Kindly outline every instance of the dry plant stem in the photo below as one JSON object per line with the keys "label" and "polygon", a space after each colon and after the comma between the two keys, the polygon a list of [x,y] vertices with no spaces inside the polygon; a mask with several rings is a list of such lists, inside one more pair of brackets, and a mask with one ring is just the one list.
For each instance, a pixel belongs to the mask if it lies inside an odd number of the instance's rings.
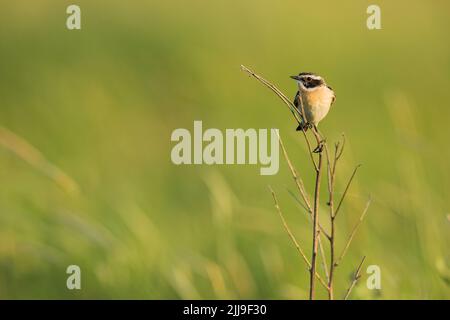
{"label": "dry plant stem", "polygon": [[355,225],[351,233],[343,250],[341,254],[335,263],[335,267],[337,267],[340,263],[344,257],[356,233],[356,232],[363,221],[364,218],[368,210],[371,203],[371,198],[369,198],[363,211],[358,221]]}
{"label": "dry plant stem", "polygon": [[329,207],[329,215],[331,228],[330,243],[330,266],[328,282],[328,296],[330,300],[334,299],[333,279],[334,273],[334,254],[335,250],[334,246],[335,242],[334,207],[334,178],[336,163],[335,159],[332,164],[331,162],[328,147],[329,146],[325,145],[325,149],[327,158],[328,184],[329,199],[328,203]]}
{"label": "dry plant stem", "polygon": [[[309,261],[292,232],[291,231],[283,215],[276,196],[275,193],[271,187],[269,186],[272,196],[274,200],[275,208],[276,208],[285,229],[294,244],[304,261],[307,266],[308,270],[311,270],[311,265]],[[315,275],[320,282],[325,288],[326,289],[328,289],[326,282],[322,279],[320,275],[316,272]]]}
{"label": "dry plant stem", "polygon": [[344,297],[344,300],[347,300],[351,293],[351,292],[359,279],[361,278],[361,270],[366,257],[364,256],[356,271],[353,279],[351,284],[346,293]]}
{"label": "dry plant stem", "polygon": [[305,211],[308,215],[307,217],[309,217],[309,212],[310,214],[309,210],[300,199],[298,199],[296,194],[293,193],[290,189],[286,187],[286,191],[290,194],[294,201],[298,203]]}
{"label": "dry plant stem", "polygon": [[[305,207],[310,215],[312,222],[313,220],[313,210],[310,203],[309,198],[305,190],[304,184],[302,179],[298,176],[297,172],[293,166],[287,153],[280,135],[278,133],[279,142],[283,152],[285,158],[292,175],[300,194],[302,198],[305,203],[306,207]],[[322,265],[328,282],[329,280],[328,268],[326,261],[325,254],[320,236],[319,235],[318,243],[321,255]],[[328,238],[330,237],[319,223],[319,227],[322,233]]]}
{"label": "dry plant stem", "polygon": [[339,142],[335,144],[334,157],[332,162],[331,159],[327,143],[324,144],[327,160],[328,182],[329,202],[328,200],[329,210],[329,215],[331,230],[330,239],[330,267],[328,281],[328,295],[330,300],[334,300],[334,289],[333,285],[335,266],[335,223],[334,200],[334,196],[335,180],[337,163],[343,152],[345,144],[345,137],[343,134],[343,140],[341,148]]}
{"label": "dry plant stem", "polygon": [[338,213],[344,200],[348,190],[355,175],[357,171],[361,165],[357,165],[354,170],[347,184],[343,194],[341,198],[337,208],[334,214],[334,216],[337,216]]}
{"label": "dry plant stem", "polygon": [[[292,164],[285,148],[282,140],[280,135],[278,133],[279,142],[283,152],[283,154],[287,163],[300,194],[302,198],[305,203],[306,207],[302,204],[306,210],[307,210],[311,217],[312,217],[313,211],[309,199],[309,197],[305,189],[303,181]],[[331,237],[329,235],[323,227],[322,227],[319,222],[319,227],[321,231],[322,235],[323,233],[327,238]]]}
{"label": "dry plant stem", "polygon": [[298,175],[289,158],[286,150],[280,135],[278,133],[278,136],[279,142],[283,152],[283,154],[290,170],[293,177],[295,183],[304,202],[307,208],[310,212],[311,213],[312,211],[309,199],[307,194],[306,193],[303,181]]}
{"label": "dry plant stem", "polygon": [[307,144],[308,150],[308,152],[310,156],[310,158],[315,170],[317,171],[318,168],[315,159],[314,161],[313,151],[311,145],[307,136],[305,130],[302,130],[302,132],[304,136],[305,140]]}
{"label": "dry plant stem", "polygon": [[[320,235],[319,222],[319,204],[320,188],[320,184],[322,169],[322,151],[319,151],[318,156],[318,160],[316,174],[314,196],[313,218],[312,251],[311,265],[310,282],[310,294],[309,296],[310,300],[313,300],[315,295],[315,281],[316,263],[318,248],[318,240]],[[315,127],[312,130],[316,137],[317,143],[320,144],[320,140],[319,136]]]}
{"label": "dry plant stem", "polygon": [[[327,281],[329,281],[329,276],[328,269],[326,261],[326,257],[324,249],[322,243],[321,233],[320,233],[318,238],[318,242],[321,258],[322,263],[322,267],[324,271]],[[319,226],[320,228],[320,224],[319,222]]]}
{"label": "dry plant stem", "polygon": [[256,74],[251,70],[245,66],[241,65],[241,69],[249,74],[258,80],[271,90],[287,105],[297,122],[300,124],[303,120],[302,116],[298,111],[290,100],[290,99],[285,96],[280,90],[268,81],[262,77]]}

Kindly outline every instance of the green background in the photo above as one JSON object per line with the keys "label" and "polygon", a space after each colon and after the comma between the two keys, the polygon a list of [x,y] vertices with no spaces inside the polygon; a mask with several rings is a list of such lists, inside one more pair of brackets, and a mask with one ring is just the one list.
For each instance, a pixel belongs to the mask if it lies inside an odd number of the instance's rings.
{"label": "green background", "polygon": [[[450,110],[450,47],[448,39],[450,3],[443,1],[375,1],[381,8],[382,30],[367,30],[367,8],[374,1],[267,1],[263,0],[227,1],[76,1],[82,12],[82,30],[69,31],[66,27],[66,8],[73,1],[2,1],[0,13],[0,298],[151,298],[244,298],[307,299],[309,274],[283,229],[267,186],[274,188],[288,222],[305,251],[310,254],[310,222],[289,191],[297,193],[289,171],[280,154],[280,172],[274,176],[259,176],[259,165],[176,166],[170,161],[171,133],[176,128],[192,129],[194,120],[202,120],[204,128],[279,128],[287,149],[309,192],[313,190],[313,174],[302,138],[296,132],[291,116],[275,95],[239,70],[241,63],[257,71],[293,98],[296,88],[289,75],[308,70],[322,75],[337,93],[337,101],[320,128],[331,143],[345,133],[348,146],[338,169],[337,194],[341,194],[354,165],[362,163],[339,217],[337,243],[340,252],[370,193],[374,201],[346,256],[336,275],[336,297],[342,297],[362,256],[367,256],[365,267],[376,264],[381,268],[382,290],[370,290],[365,286],[366,272],[351,296],[355,299],[450,299],[449,213],[450,151],[448,147]],[[81,266],[83,289],[71,291],[66,288],[66,267],[72,264]],[[321,208],[322,219],[327,217],[327,206]],[[319,286],[319,298],[327,297]],[[326,201],[324,183],[322,205]]]}

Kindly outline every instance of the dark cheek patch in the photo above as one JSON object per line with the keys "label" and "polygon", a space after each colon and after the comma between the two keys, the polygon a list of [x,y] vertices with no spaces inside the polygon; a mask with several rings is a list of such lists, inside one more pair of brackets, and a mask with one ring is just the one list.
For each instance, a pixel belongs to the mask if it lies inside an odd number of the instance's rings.
{"label": "dark cheek patch", "polygon": [[317,79],[311,79],[310,81],[306,81],[305,83],[305,87],[308,88],[313,88],[321,85],[322,83],[322,81]]}

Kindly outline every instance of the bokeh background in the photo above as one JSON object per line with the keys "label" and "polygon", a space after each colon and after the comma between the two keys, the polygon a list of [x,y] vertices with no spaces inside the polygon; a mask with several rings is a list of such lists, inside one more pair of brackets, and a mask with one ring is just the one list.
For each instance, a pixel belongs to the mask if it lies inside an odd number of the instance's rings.
{"label": "bokeh background", "polygon": [[[450,45],[448,40],[450,3],[443,1],[375,1],[382,9],[382,30],[368,31],[366,9],[374,1],[297,1],[234,0],[152,1],[82,0],[72,1],[2,1],[0,17],[0,298],[123,298],[151,299],[174,298],[249,298],[300,299],[307,298],[308,272],[282,227],[267,186],[275,189],[287,220],[308,255],[310,251],[310,223],[291,193],[297,192],[288,168],[280,155],[280,172],[274,176],[259,176],[259,166],[174,166],[170,160],[171,132],[178,127],[192,129],[194,120],[202,120],[204,128],[279,128],[289,154],[311,192],[313,176],[303,140],[296,132],[290,113],[271,92],[239,70],[243,63],[279,86],[287,95],[295,95],[295,84],[288,76],[305,70],[322,74],[337,93],[337,101],[320,129],[332,142],[345,132],[348,146],[338,171],[337,194],[341,193],[355,164],[363,163],[338,220],[338,252],[342,247],[370,194],[374,201],[336,277],[337,298],[343,295],[362,256],[367,255],[366,265],[379,265],[382,273],[382,290],[367,290],[366,274],[353,292],[352,299],[450,299],[449,213],[450,163],[449,133],[450,105]],[[82,31],[66,30],[66,6],[75,3],[82,8]],[[82,289],[71,291],[66,288],[66,268],[73,263],[82,269]]]}

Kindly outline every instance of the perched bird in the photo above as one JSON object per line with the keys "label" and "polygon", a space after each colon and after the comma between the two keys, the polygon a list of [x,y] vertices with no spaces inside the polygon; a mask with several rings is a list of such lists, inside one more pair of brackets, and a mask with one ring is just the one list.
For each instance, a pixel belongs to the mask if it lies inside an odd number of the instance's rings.
{"label": "perched bird", "polygon": [[336,98],[334,91],[327,85],[322,77],[308,72],[302,72],[295,76],[290,77],[298,82],[298,90],[294,99],[294,104],[302,115],[305,121],[299,124],[296,131],[305,130],[313,126],[317,126],[320,121],[325,117]]}

